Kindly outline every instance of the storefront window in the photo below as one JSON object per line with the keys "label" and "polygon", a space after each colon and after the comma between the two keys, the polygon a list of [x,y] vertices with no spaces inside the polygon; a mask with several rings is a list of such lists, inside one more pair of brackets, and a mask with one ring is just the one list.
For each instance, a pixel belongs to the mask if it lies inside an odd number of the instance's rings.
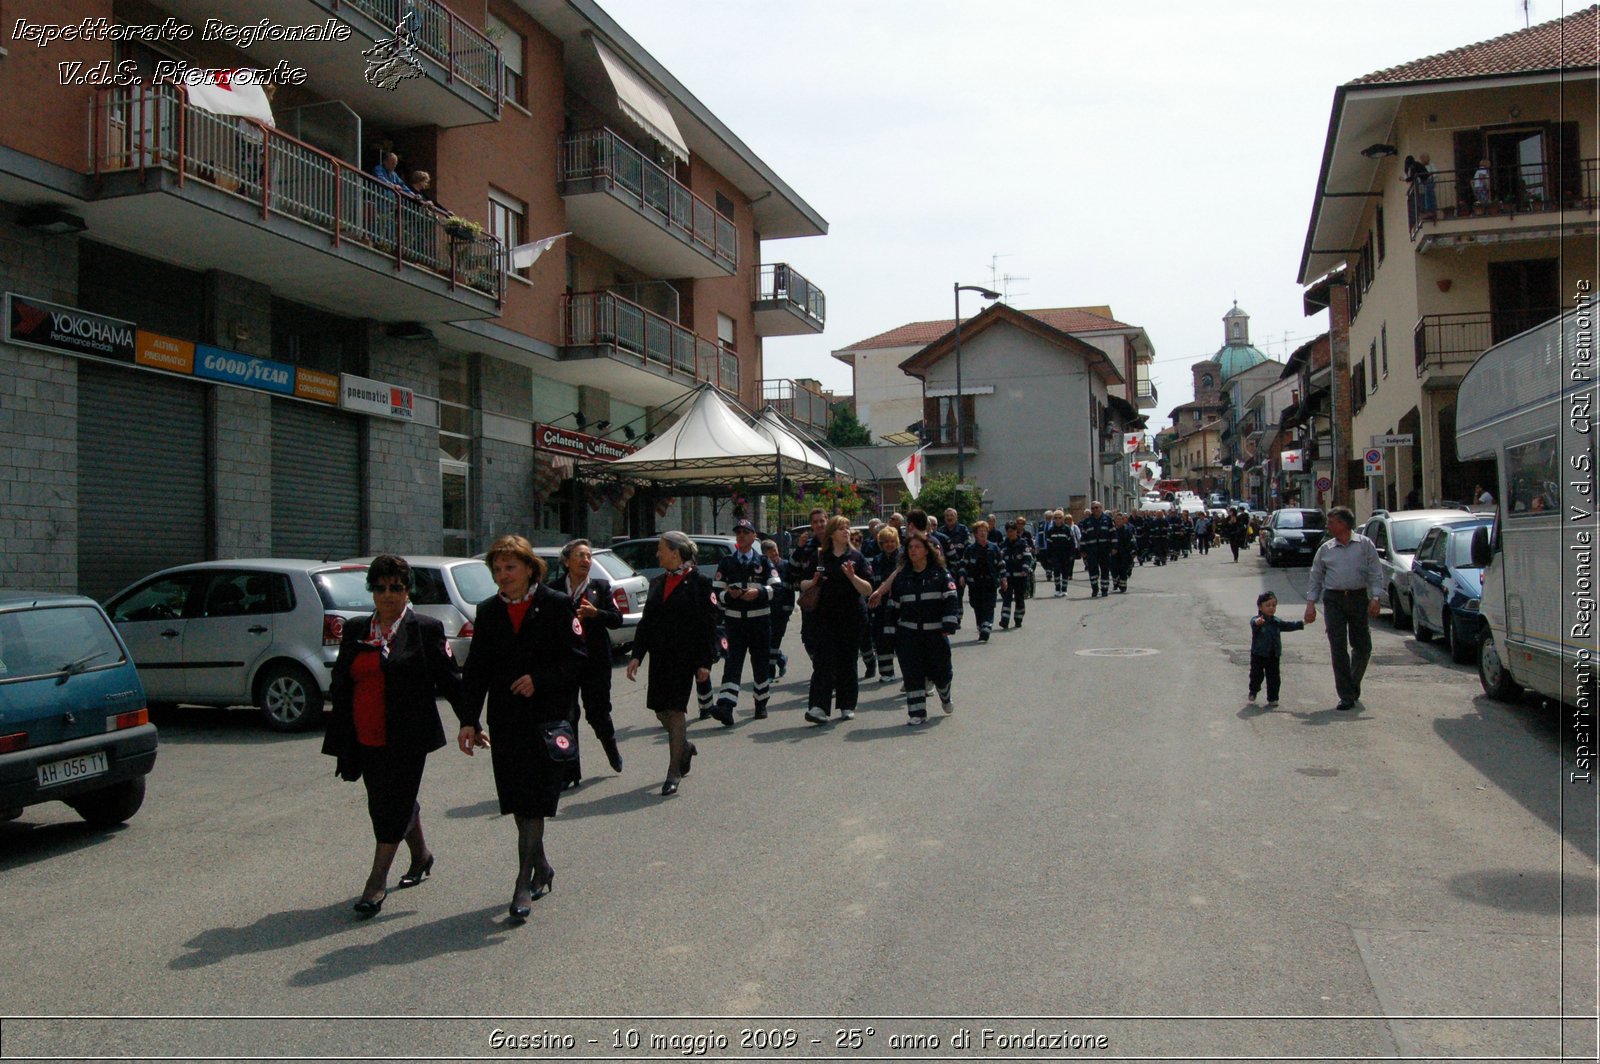
{"label": "storefront window", "polygon": [[441,483],[443,498],[443,550],[445,554],[468,555],[473,537],[469,486],[470,466],[472,458],[470,367],[466,356],[455,352],[441,352],[439,375],[439,420],[438,442],[441,464]]}

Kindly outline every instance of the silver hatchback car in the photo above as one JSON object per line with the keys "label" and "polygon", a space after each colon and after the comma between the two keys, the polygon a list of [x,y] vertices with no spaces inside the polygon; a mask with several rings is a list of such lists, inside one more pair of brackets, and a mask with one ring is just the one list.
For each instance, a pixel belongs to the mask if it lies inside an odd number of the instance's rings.
{"label": "silver hatchback car", "polygon": [[1391,511],[1377,509],[1359,531],[1374,543],[1384,571],[1387,601],[1390,607],[1392,625],[1399,630],[1411,628],[1412,598],[1412,566],[1417,548],[1428,531],[1439,523],[1461,519],[1467,515],[1458,510],[1432,509]]}
{"label": "silver hatchback car", "polygon": [[345,620],[372,611],[372,598],[365,585],[365,566],[309,560],[239,559],[190,564],[159,571],[111,597],[105,609],[128,647],[150,704],[255,705],[269,728],[283,732],[311,727],[320,721]]}
{"label": "silver hatchback car", "polygon": [[[465,665],[473,635],[477,604],[495,594],[498,590],[490,571],[481,558],[422,555],[403,555],[414,575],[410,601],[416,612],[438,619],[443,626],[450,650],[458,664]],[[347,564],[359,564],[364,568],[370,564],[371,557],[347,559]]]}

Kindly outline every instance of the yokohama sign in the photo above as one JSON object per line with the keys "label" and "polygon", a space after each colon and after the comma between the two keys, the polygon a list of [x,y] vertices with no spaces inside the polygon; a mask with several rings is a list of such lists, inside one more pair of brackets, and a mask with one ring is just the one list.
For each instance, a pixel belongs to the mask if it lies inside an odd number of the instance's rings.
{"label": "yokohama sign", "polygon": [[593,460],[612,461],[625,457],[635,451],[636,447],[583,433],[563,430],[546,424],[536,423],[534,427],[534,444],[536,449]]}

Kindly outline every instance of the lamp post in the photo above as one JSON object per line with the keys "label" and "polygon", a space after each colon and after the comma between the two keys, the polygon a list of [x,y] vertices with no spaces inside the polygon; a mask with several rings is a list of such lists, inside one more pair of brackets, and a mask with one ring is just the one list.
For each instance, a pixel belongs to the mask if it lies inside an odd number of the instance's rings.
{"label": "lamp post", "polygon": [[956,391],[955,402],[958,455],[958,484],[965,482],[964,469],[965,448],[964,437],[961,344],[961,322],[959,304],[961,291],[976,292],[986,300],[997,300],[1001,294],[981,286],[965,285],[954,283],[953,288],[955,308],[955,323],[954,346],[956,373]]}

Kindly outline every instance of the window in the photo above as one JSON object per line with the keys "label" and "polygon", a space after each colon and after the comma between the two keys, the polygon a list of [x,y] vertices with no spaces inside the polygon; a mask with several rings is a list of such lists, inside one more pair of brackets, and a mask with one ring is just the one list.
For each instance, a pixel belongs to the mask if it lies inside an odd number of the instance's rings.
{"label": "window", "polygon": [[1368,362],[1367,366],[1368,386],[1372,392],[1376,392],[1378,384],[1377,361],[1377,341],[1373,340],[1369,348]]}
{"label": "window", "polygon": [[728,197],[719,191],[715,195],[716,210],[726,218],[730,220],[734,219],[735,206],[733,201]]}
{"label": "window", "polygon": [[719,313],[717,320],[717,328],[718,340],[722,347],[729,350],[736,350],[736,324],[733,318],[725,314]]}
{"label": "window", "polygon": [[470,366],[467,355],[443,349],[439,363],[439,427],[438,440],[441,475],[443,527],[443,551],[448,554],[466,555],[472,538],[469,486],[470,466],[472,459],[472,418]]}
{"label": "window", "polygon": [[107,608],[112,620],[117,623],[176,619],[184,615],[186,601],[196,578],[192,572],[183,572],[155,579],[135,589],[119,601],[115,601]]}
{"label": "window", "polygon": [[1366,383],[1366,366],[1364,362],[1360,362],[1352,369],[1350,379],[1351,413],[1359,413],[1365,404],[1367,392]]}
{"label": "window", "polygon": [[0,681],[57,675],[65,676],[76,670],[97,668],[124,663],[126,659],[111,630],[97,609],[85,606],[65,606],[13,611],[0,616]]}
{"label": "window", "polygon": [[236,571],[224,571],[213,575],[205,591],[199,617],[250,616],[286,612],[292,607],[293,597],[286,574]]}
{"label": "window", "polygon": [[502,63],[502,94],[504,99],[525,106],[524,85],[524,37],[492,14],[487,14],[485,24],[486,33],[494,42],[500,51]]}
{"label": "window", "polygon": [[1376,220],[1375,224],[1376,236],[1377,261],[1380,265],[1386,254],[1386,239],[1384,229],[1384,209],[1380,203],[1376,209]]}
{"label": "window", "polygon": [[1381,366],[1382,376],[1386,378],[1389,372],[1389,363],[1387,339],[1387,328],[1386,322],[1382,324],[1380,331],[1381,349]]}
{"label": "window", "polygon": [[[955,396],[927,397],[924,403],[923,435],[929,443],[940,446],[955,446],[957,442],[957,429],[958,413]],[[965,395],[960,398],[959,414],[961,433],[969,447],[976,439],[975,407],[974,395]]]}
{"label": "window", "polygon": [[[506,251],[524,242],[526,208],[522,202],[491,188],[489,192],[488,211],[490,234],[499,240]],[[528,268],[512,271],[523,278],[528,276]]]}
{"label": "window", "polygon": [[1506,479],[1507,495],[1504,510],[1512,519],[1544,511],[1557,509],[1560,496],[1559,467],[1554,436],[1506,447]]}

